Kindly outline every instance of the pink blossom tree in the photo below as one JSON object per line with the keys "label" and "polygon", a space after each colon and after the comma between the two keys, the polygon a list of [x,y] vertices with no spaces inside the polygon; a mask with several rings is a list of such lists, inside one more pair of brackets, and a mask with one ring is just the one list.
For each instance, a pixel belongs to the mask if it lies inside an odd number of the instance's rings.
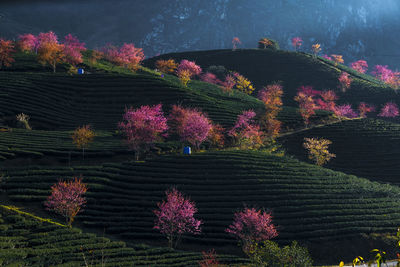
{"label": "pink blossom tree", "polygon": [[215,74],[208,72],[205,73],[200,76],[200,79],[204,82],[214,84],[220,84],[222,83],[217,77]]}
{"label": "pink blossom tree", "polygon": [[231,50],[235,51],[236,50],[238,45],[242,43],[241,42],[239,38],[238,37],[234,37],[232,40],[233,49]]}
{"label": "pink blossom tree", "polygon": [[167,237],[168,241],[169,247],[176,247],[180,240],[182,235],[186,233],[196,234],[200,234],[202,221],[194,218],[194,215],[197,211],[195,203],[184,197],[177,189],[174,188],[165,192],[166,196],[166,200],[164,200],[160,203],[157,203],[158,209],[153,211],[157,218],[156,217],[154,228],[158,230]]}
{"label": "pink blossom tree", "polygon": [[352,80],[347,72],[341,72],[341,73],[338,79],[340,84],[340,89],[341,87],[342,92],[346,92],[350,87],[352,82]]}
{"label": "pink blossom tree", "polygon": [[233,88],[236,84],[236,79],[232,74],[231,76],[230,74],[225,76],[225,80],[221,82],[222,89],[226,92],[231,92]]}
{"label": "pink blossom tree", "polygon": [[75,65],[79,64],[83,62],[82,55],[82,51],[86,51],[85,44],[80,42],[77,37],[73,36],[69,34],[64,37],[64,52],[66,59],[67,62],[73,65]]}
{"label": "pink blossom tree", "polygon": [[183,142],[187,142],[194,146],[197,149],[199,149],[200,145],[206,140],[209,135],[212,128],[212,124],[209,118],[203,113],[196,109],[184,108],[180,106],[174,105],[171,110],[169,118],[175,128],[176,133],[178,134]]}
{"label": "pink blossom tree", "polygon": [[264,211],[253,208],[244,208],[243,210],[234,214],[234,218],[233,222],[225,231],[233,235],[240,240],[245,251],[250,248],[250,246],[256,242],[265,241],[276,237],[278,233],[273,223],[271,214]]}
{"label": "pink blossom tree", "polygon": [[20,50],[24,52],[26,51],[33,52],[37,53],[37,49],[39,44],[39,41],[37,37],[32,34],[23,34],[18,36],[18,46]]}
{"label": "pink blossom tree", "polygon": [[376,65],[373,72],[372,73],[375,77],[381,80],[386,83],[390,86],[396,89],[399,88],[400,84],[400,72],[390,70],[387,65],[383,66],[384,65]]}
{"label": "pink blossom tree", "polygon": [[118,123],[118,126],[122,131],[126,137],[126,141],[129,146],[136,153],[136,160],[139,160],[139,153],[147,151],[156,141],[161,141],[163,137],[167,136],[166,132],[168,129],[167,120],[164,115],[162,109],[162,105],[159,104],[154,106],[142,106],[136,109],[132,108],[125,110],[125,114],[123,116],[123,121]]}
{"label": "pink blossom tree", "polygon": [[139,67],[140,63],[144,60],[145,57],[142,48],[135,48],[134,44],[130,44],[124,43],[124,45],[119,48],[113,45],[109,44],[105,47],[102,50],[106,59],[111,62],[118,66],[122,66],[131,70],[136,71]]}
{"label": "pink blossom tree", "polygon": [[397,104],[396,104],[392,102],[389,102],[385,104],[378,115],[378,116],[383,117],[391,117],[391,118],[399,116],[399,110]]}
{"label": "pink blossom tree", "polygon": [[352,108],[350,104],[342,104],[344,105],[337,106],[335,110],[335,114],[339,117],[344,118],[357,118],[358,116],[358,115]]}
{"label": "pink blossom tree", "polygon": [[368,116],[366,114],[374,111],[375,109],[376,108],[372,105],[368,104],[364,102],[360,102],[358,108],[360,116],[360,117],[364,118]]}
{"label": "pink blossom tree", "polygon": [[234,138],[235,142],[239,145],[241,149],[258,149],[263,145],[265,134],[261,131],[260,126],[256,124],[255,120],[256,114],[253,110],[243,111],[243,113],[238,116],[236,122],[233,128],[229,132],[228,130],[228,135]]}
{"label": "pink blossom tree", "polygon": [[325,54],[321,57],[328,60],[333,61],[332,57],[328,56],[329,55]]}
{"label": "pink blossom tree", "polygon": [[301,47],[303,40],[299,37],[295,37],[291,39],[292,43],[293,48],[294,46],[295,51],[297,51],[297,49]]}
{"label": "pink blossom tree", "polygon": [[190,78],[194,77],[195,76],[199,76],[202,72],[202,71],[201,67],[197,65],[194,61],[190,61],[185,59],[181,61],[176,71],[177,73],[178,74],[184,71],[188,71],[190,74]]}
{"label": "pink blossom tree", "polygon": [[65,217],[67,225],[71,227],[73,221],[76,215],[81,211],[82,206],[86,203],[86,199],[83,196],[87,189],[87,185],[82,182],[82,178],[75,177],[74,180],[66,181],[60,181],[51,187],[51,195],[47,199],[44,204],[48,210],[51,210]]}
{"label": "pink blossom tree", "polygon": [[366,73],[367,69],[368,71],[368,66],[367,61],[363,60],[359,60],[355,62],[351,62],[350,67],[357,71],[361,73]]}

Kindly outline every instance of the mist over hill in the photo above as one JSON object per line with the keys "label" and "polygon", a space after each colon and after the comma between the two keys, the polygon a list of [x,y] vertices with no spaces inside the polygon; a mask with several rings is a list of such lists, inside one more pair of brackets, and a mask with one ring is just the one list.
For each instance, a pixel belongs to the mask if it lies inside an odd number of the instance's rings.
{"label": "mist over hill", "polygon": [[347,63],[357,59],[367,59],[371,66],[375,64],[387,64],[393,69],[400,68],[398,48],[400,44],[400,35],[396,34],[400,29],[400,3],[395,0],[320,0],[316,1],[296,0],[275,1],[271,0],[214,0],[210,1],[178,0],[165,1],[161,0],[144,1],[128,0],[106,1],[107,0],[69,1],[2,1],[0,5],[0,35],[7,38],[15,38],[19,34],[29,32],[35,33],[52,30],[61,35],[71,32],[87,43],[89,47],[99,47],[110,41],[116,44],[133,41],[137,46],[143,47],[147,56],[179,51],[227,48],[231,47],[231,41],[234,36],[241,38],[243,48],[255,47],[259,38],[265,36],[278,40],[282,49],[291,49],[290,39],[295,36],[301,36],[304,41],[301,51],[308,51],[312,43],[321,43],[324,53],[334,53],[343,55]]}

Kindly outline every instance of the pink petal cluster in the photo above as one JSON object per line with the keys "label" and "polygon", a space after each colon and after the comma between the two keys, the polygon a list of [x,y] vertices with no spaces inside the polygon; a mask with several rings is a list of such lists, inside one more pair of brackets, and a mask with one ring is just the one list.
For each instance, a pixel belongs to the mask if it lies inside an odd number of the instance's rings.
{"label": "pink petal cluster", "polygon": [[221,84],[222,82],[217,78],[215,74],[209,72],[205,72],[207,73],[202,74],[200,78],[203,82],[205,82],[213,84]]}
{"label": "pink petal cluster", "polygon": [[149,106],[145,105],[137,109],[131,108],[125,110],[125,114],[123,116],[123,122],[119,122],[118,126],[123,132],[126,137],[127,142],[131,148],[136,151],[140,150],[142,146],[147,146],[152,144],[157,141],[166,136],[166,132],[168,129],[167,120],[164,115],[162,110],[162,106],[163,105],[159,104],[154,106]]}
{"label": "pink petal cluster", "polygon": [[197,212],[197,208],[195,207],[195,203],[186,198],[176,189],[171,189],[173,190],[165,191],[167,199],[157,204],[158,210],[153,211],[157,218],[156,218],[155,222],[154,229],[158,229],[161,233],[166,235],[169,240],[172,240],[174,236],[179,235],[186,233],[198,234],[201,233],[201,227],[202,221],[194,218],[194,214]]}
{"label": "pink petal cluster", "polygon": [[82,206],[86,203],[86,199],[82,196],[87,190],[86,185],[82,183],[80,179],[75,178],[73,181],[60,181],[51,187],[51,195],[49,196],[44,204],[48,210],[52,210],[61,215],[71,222],[74,216],[80,211]]}
{"label": "pink petal cluster", "polygon": [[326,54],[325,53],[322,57],[322,58],[333,61],[332,57],[331,57]]}
{"label": "pink petal cluster", "polygon": [[341,72],[341,74],[338,79],[340,84],[340,86],[343,92],[350,88],[352,81],[352,80],[347,72]]}
{"label": "pink petal cluster", "polygon": [[39,46],[39,41],[37,37],[32,34],[24,34],[18,36],[18,42],[19,48],[23,51],[37,52],[38,44]]}
{"label": "pink petal cluster", "polygon": [[249,110],[247,111],[243,111],[243,113],[237,117],[237,120],[234,126],[228,133],[228,134],[232,136],[236,136],[240,134],[240,133],[244,131],[245,132],[254,128],[253,121],[256,115],[256,114],[253,110]]}
{"label": "pink petal cluster", "polygon": [[174,105],[171,110],[169,118],[172,123],[176,128],[176,132],[180,137],[183,142],[188,142],[194,146],[198,149],[202,142],[206,140],[209,135],[212,128],[212,124],[209,118],[203,113],[196,109],[184,108],[180,106]]}
{"label": "pink petal cluster", "polygon": [[366,73],[367,69],[368,71],[368,66],[367,61],[363,60],[358,60],[358,61],[351,63],[350,66],[351,68],[361,73]]}
{"label": "pink petal cluster", "polygon": [[389,102],[385,104],[378,115],[378,116],[383,117],[395,117],[399,116],[399,110],[397,104],[396,104],[392,102]]}
{"label": "pink petal cluster", "polygon": [[189,72],[192,78],[194,76],[199,76],[202,72],[202,70],[200,66],[196,65],[196,64],[194,61],[190,61],[185,59],[181,61],[178,67],[176,72],[179,73],[185,70],[189,71]]}
{"label": "pink petal cluster", "polygon": [[233,88],[236,84],[236,80],[234,76],[229,74],[225,76],[225,80],[220,83],[224,91],[232,91]]}
{"label": "pink petal cluster", "polygon": [[115,46],[109,44],[105,47],[102,50],[107,60],[119,66],[122,66],[128,68],[133,69],[137,68],[139,64],[143,61],[145,57],[142,48],[135,48],[134,44],[130,44],[124,43],[122,47],[119,48]]}
{"label": "pink petal cluster", "polygon": [[357,118],[358,116],[358,115],[352,108],[350,104],[345,104],[343,105],[337,106],[335,110],[335,114],[340,117],[351,118]]}
{"label": "pink petal cluster", "polygon": [[376,65],[373,72],[372,73],[375,77],[379,79],[393,87],[397,89],[400,85],[400,72],[390,70],[387,65],[383,66],[384,65]]}
{"label": "pink petal cluster", "polygon": [[233,222],[225,231],[236,236],[236,238],[240,239],[245,245],[257,241],[263,241],[271,239],[277,236],[278,233],[275,227],[272,223],[272,218],[271,214],[254,208],[246,208],[242,211],[235,213]]}
{"label": "pink petal cluster", "polygon": [[375,107],[372,105],[368,104],[364,102],[360,102],[359,105],[358,109],[359,111],[360,117],[364,118],[368,116],[365,114],[375,111]]}
{"label": "pink petal cluster", "polygon": [[69,33],[64,39],[64,53],[66,57],[66,61],[72,65],[76,65],[83,62],[82,55],[82,51],[86,51],[85,44],[80,42],[77,37],[73,36]]}
{"label": "pink petal cluster", "polygon": [[296,37],[292,38],[292,45],[296,51],[300,46],[301,46],[303,41],[300,37]]}

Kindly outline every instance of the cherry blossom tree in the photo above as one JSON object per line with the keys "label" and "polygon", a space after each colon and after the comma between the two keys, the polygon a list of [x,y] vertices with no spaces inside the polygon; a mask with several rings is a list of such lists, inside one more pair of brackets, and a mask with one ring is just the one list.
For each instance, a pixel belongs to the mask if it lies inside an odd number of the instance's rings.
{"label": "cherry blossom tree", "polygon": [[336,107],[335,112],[336,115],[341,118],[356,118],[360,116],[352,109],[352,108],[350,104],[344,104]]}
{"label": "cherry blossom tree", "polygon": [[37,37],[32,34],[23,34],[18,36],[18,42],[17,42],[19,49],[23,52],[27,51],[29,52],[33,52],[37,53],[37,49],[39,44],[39,41]]}
{"label": "cherry blossom tree", "polygon": [[77,37],[73,36],[69,34],[64,37],[64,53],[66,58],[66,62],[71,63],[69,64],[75,65],[79,64],[83,62],[82,55],[82,51],[86,51],[85,44],[80,42]]}
{"label": "cherry blossom tree", "polygon": [[298,92],[294,99],[295,101],[299,103],[299,110],[301,115],[305,122],[306,126],[308,126],[310,117],[315,114],[315,110],[317,109],[317,106],[314,99],[313,98],[314,94],[313,90],[311,86],[303,86],[298,89]]}
{"label": "cherry blossom tree", "polygon": [[50,32],[46,33],[40,33],[38,36],[38,59],[40,63],[44,65],[49,64],[53,68],[53,72],[56,72],[56,65],[65,61],[64,46],[58,42],[57,36],[54,32]]}
{"label": "cherry blossom tree", "polygon": [[400,72],[390,70],[387,65],[383,66],[384,65],[376,65],[373,72],[372,73],[375,77],[381,80],[386,83],[390,86],[395,89],[398,89],[400,85]]}
{"label": "cherry blossom tree", "polygon": [[205,73],[200,76],[200,79],[204,82],[214,84],[221,84],[221,82],[217,77],[215,74],[208,72]]}
{"label": "cherry blossom tree", "polygon": [[236,143],[240,146],[241,149],[258,149],[263,145],[265,134],[261,131],[260,126],[255,123],[256,114],[253,110],[244,111],[238,116],[236,122],[234,126],[228,133],[228,135],[234,138]]}
{"label": "cherry blossom tree", "polygon": [[318,109],[334,112],[336,108],[336,104],[335,102],[338,98],[333,90],[326,90],[324,91],[323,91],[319,94],[321,98],[316,100],[317,108]]}
{"label": "cherry blossom tree", "polygon": [[202,260],[198,262],[199,266],[202,267],[217,267],[221,266],[222,267],[217,259],[217,255],[214,249],[213,249],[206,252],[204,251],[202,251]]}
{"label": "cherry blossom tree", "polygon": [[333,61],[332,57],[329,56],[325,54],[321,57],[328,60]]}
{"label": "cherry blossom tree", "polygon": [[106,59],[111,62],[118,66],[122,66],[135,72],[139,67],[140,63],[144,60],[145,57],[142,48],[137,48],[132,44],[128,43],[124,43],[122,47],[119,48],[113,45],[109,44],[101,50],[104,54]]}
{"label": "cherry blossom tree", "polygon": [[165,192],[166,196],[166,199],[159,203],[157,203],[158,209],[153,211],[157,218],[156,217],[154,228],[158,230],[167,237],[169,246],[170,248],[176,247],[180,240],[182,235],[186,233],[196,234],[200,234],[202,221],[194,218],[194,214],[198,211],[195,205],[189,198],[185,198],[177,189],[174,188]]}
{"label": "cherry blossom tree", "polygon": [[2,69],[4,67],[10,67],[13,62],[15,61],[12,55],[15,51],[14,49],[15,45],[14,45],[13,41],[9,40],[0,39],[0,69]]}
{"label": "cherry blossom tree", "polygon": [[372,105],[368,104],[364,102],[360,102],[358,108],[360,116],[360,117],[364,118],[368,116],[366,114],[374,111],[375,109],[376,108]]}
{"label": "cherry blossom tree", "polygon": [[378,115],[378,116],[383,117],[389,117],[391,118],[399,116],[399,110],[397,104],[396,104],[392,102],[389,102],[385,104]]}
{"label": "cherry blossom tree", "polygon": [[229,74],[225,76],[225,80],[221,82],[221,86],[223,90],[223,91],[227,92],[231,92],[233,87],[236,85],[236,80],[234,76]]}
{"label": "cherry blossom tree", "polygon": [[137,161],[139,158],[139,153],[147,151],[156,141],[161,141],[163,137],[167,136],[166,132],[168,129],[167,120],[162,111],[162,105],[159,104],[154,106],[142,106],[136,109],[132,108],[125,110],[125,114],[123,116],[123,121],[118,123],[118,126],[122,131],[126,137],[126,141],[130,148],[135,151],[136,159]]}
{"label": "cherry blossom tree", "polygon": [[235,51],[237,49],[237,45],[241,44],[241,42],[239,38],[238,37],[234,37],[232,40],[233,49],[231,50]]}
{"label": "cherry blossom tree", "polygon": [[234,235],[238,239],[239,239],[243,247],[245,252],[250,246],[256,242],[265,241],[273,238],[278,235],[276,228],[272,222],[272,216],[271,214],[261,210],[253,208],[244,208],[243,210],[234,214],[234,218],[233,222],[225,231],[230,234]]}
{"label": "cherry blossom tree", "polygon": [[341,87],[342,92],[346,92],[350,87],[352,82],[352,80],[347,72],[341,72],[341,73],[338,79],[340,84],[340,89]]}
{"label": "cherry blossom tree", "polygon": [[51,187],[51,195],[47,199],[44,204],[47,208],[47,209],[55,212],[65,217],[67,225],[71,227],[73,221],[76,215],[81,211],[82,206],[86,203],[86,199],[83,196],[87,189],[87,185],[82,182],[82,178],[75,177],[74,180],[66,181],[60,181]]}
{"label": "cherry blossom tree", "polygon": [[361,73],[366,73],[367,69],[368,71],[368,66],[367,61],[363,60],[357,60],[359,61],[352,62],[350,65],[350,67],[357,71]]}
{"label": "cherry blossom tree", "polygon": [[212,128],[212,124],[209,118],[204,114],[198,110],[189,108],[184,108],[180,106],[174,105],[171,110],[169,118],[175,128],[175,131],[180,137],[183,142],[187,142],[194,146],[198,150],[201,144],[201,143],[205,141],[209,135]]}
{"label": "cherry blossom tree", "polygon": [[303,40],[299,37],[295,37],[291,39],[292,43],[292,47],[293,46],[295,51],[297,51],[297,49],[301,47]]}
{"label": "cherry blossom tree", "polygon": [[197,65],[194,61],[190,61],[185,59],[181,61],[178,67],[176,72],[179,73],[183,71],[188,71],[190,75],[190,79],[191,78],[195,76],[199,76],[202,72],[202,71],[201,67]]}

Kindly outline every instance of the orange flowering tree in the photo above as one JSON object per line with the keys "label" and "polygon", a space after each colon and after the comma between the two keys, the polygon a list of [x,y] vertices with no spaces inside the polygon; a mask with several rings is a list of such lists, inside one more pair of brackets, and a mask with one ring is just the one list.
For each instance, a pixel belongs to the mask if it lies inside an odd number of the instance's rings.
{"label": "orange flowering tree", "polygon": [[343,55],[339,55],[333,54],[331,56],[334,62],[335,62],[335,66],[337,66],[340,62],[340,64],[344,64],[344,60],[342,56]]}
{"label": "orange flowering tree", "polygon": [[15,47],[14,43],[10,40],[8,40],[0,39],[0,69],[4,67],[10,67],[13,62],[15,61],[13,57],[12,58],[12,53],[14,53],[15,52],[14,47]]}
{"label": "orange flowering tree", "polygon": [[321,45],[317,43],[318,44],[313,44],[312,46],[312,50],[315,57],[316,57],[321,50]]}
{"label": "orange flowering tree", "polygon": [[83,156],[83,160],[84,158],[84,153],[85,149],[88,145],[88,144],[92,142],[95,136],[94,132],[90,127],[90,125],[85,125],[81,127],[79,127],[74,131],[72,136],[73,142],[78,148],[82,148]]}
{"label": "orange flowering tree", "polygon": [[157,60],[155,64],[156,67],[160,72],[165,73],[173,73],[178,68],[178,64],[172,59],[167,59],[169,60]]}
{"label": "orange flowering tree", "polygon": [[64,45],[60,44],[57,39],[57,35],[53,32],[49,32],[47,33],[40,33],[38,37],[39,46],[38,49],[38,59],[40,63],[44,65],[49,64],[53,68],[53,72],[56,72],[56,65],[65,61],[66,57],[64,53]]}
{"label": "orange flowering tree", "polygon": [[263,101],[266,109],[265,118],[266,127],[268,136],[273,139],[277,137],[279,133],[280,129],[281,123],[280,121],[276,119],[278,115],[282,108],[283,103],[282,102],[283,89],[281,85],[277,83],[266,86],[258,93],[258,98]]}

